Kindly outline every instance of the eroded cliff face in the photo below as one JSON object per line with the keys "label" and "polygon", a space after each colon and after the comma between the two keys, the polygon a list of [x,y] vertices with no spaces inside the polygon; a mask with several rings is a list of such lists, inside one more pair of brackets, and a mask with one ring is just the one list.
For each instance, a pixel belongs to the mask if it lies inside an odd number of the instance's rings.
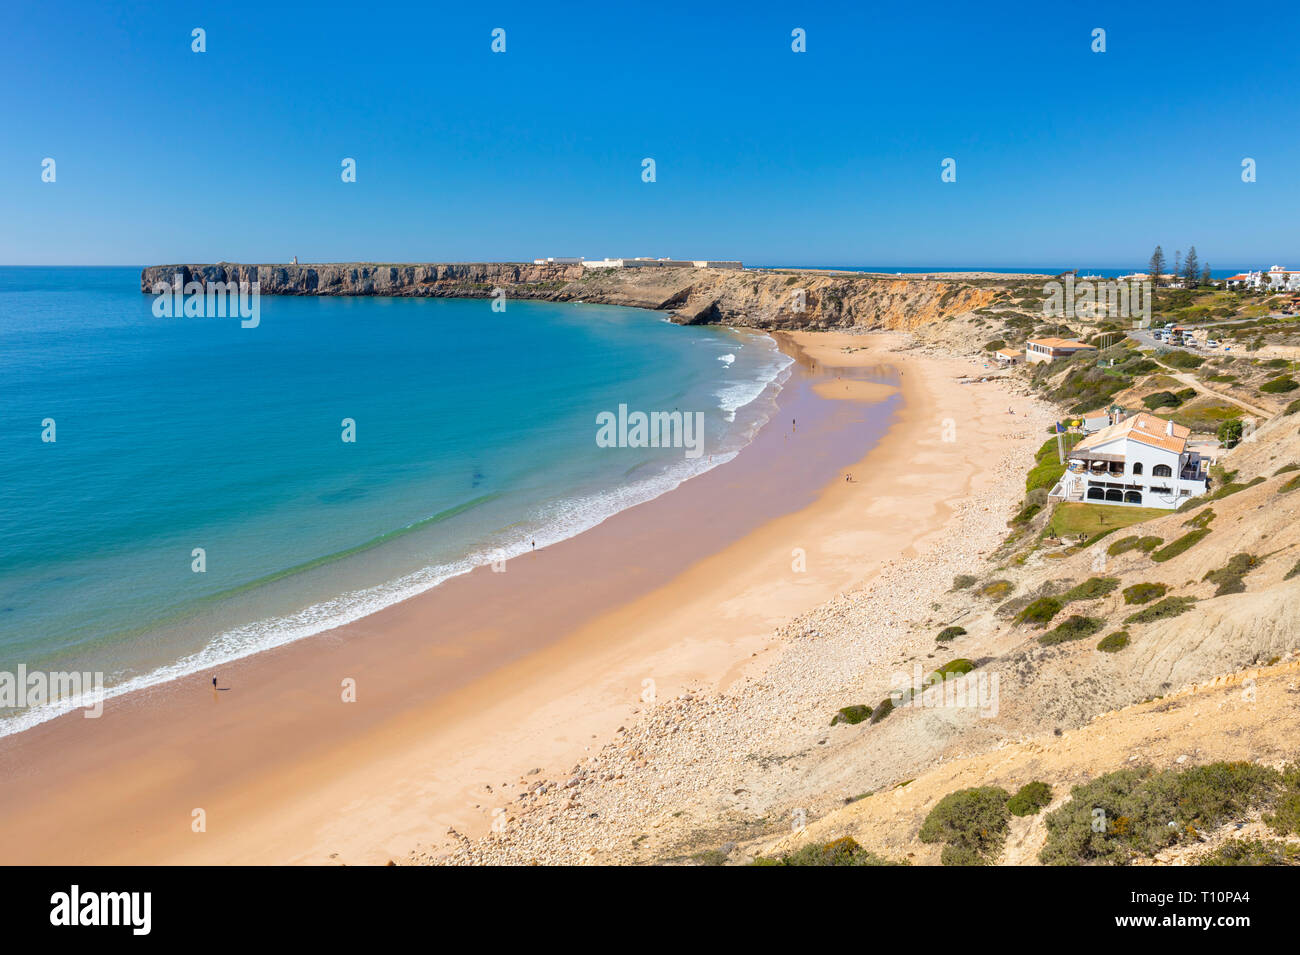
{"label": "eroded cliff face", "polygon": [[151,266],[142,270],[141,292],[151,292],[157,283],[171,284],[179,273],[183,284],[257,282],[263,295],[302,295],[490,297],[499,287],[507,298],[622,305],[670,311],[673,321],[683,324],[726,324],[768,329],[890,328],[906,330],[990,305],[1000,289],[998,283],[795,271],[759,272],[687,268],[587,269],[579,265],[534,265],[522,263],[247,265],[223,264]]}

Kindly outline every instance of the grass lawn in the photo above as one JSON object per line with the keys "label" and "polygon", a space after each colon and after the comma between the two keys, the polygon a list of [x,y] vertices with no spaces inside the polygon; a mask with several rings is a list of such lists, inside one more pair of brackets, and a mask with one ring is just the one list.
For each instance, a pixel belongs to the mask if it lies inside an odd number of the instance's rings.
{"label": "grass lawn", "polygon": [[1239,406],[1213,398],[1201,397],[1176,410],[1169,415],[1174,421],[1190,428],[1194,431],[1214,432],[1223,421],[1241,417],[1245,412]]}
{"label": "grass lawn", "polygon": [[1173,513],[1166,509],[1068,502],[1058,502],[1046,527],[1050,536],[1075,536],[1082,534],[1091,537],[1101,532],[1124,527]]}

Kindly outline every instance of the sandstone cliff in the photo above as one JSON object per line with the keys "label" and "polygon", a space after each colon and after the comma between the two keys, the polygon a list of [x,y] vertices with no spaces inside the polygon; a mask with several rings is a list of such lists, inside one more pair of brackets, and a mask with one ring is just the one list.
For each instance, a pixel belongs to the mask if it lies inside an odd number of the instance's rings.
{"label": "sandstone cliff", "polygon": [[170,283],[178,272],[184,282],[258,282],[263,295],[362,295],[452,297],[488,297],[499,287],[508,298],[621,305],[671,311],[673,321],[683,324],[713,323],[770,329],[863,327],[907,330],[954,315],[989,306],[1006,283],[990,279],[950,280],[797,270],[751,271],[678,268],[595,270],[576,265],[533,265],[524,263],[256,265],[218,263],[210,265],[174,265],[146,267],[141,276],[141,291],[149,293],[157,282]]}

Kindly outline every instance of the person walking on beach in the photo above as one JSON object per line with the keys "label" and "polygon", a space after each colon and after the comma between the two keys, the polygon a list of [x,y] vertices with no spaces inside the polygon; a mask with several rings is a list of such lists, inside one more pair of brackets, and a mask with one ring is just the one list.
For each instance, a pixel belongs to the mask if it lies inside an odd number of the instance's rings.
{"label": "person walking on beach", "polygon": [[531,542],[532,550],[535,551],[536,547],[536,543],[534,538]]}
{"label": "person walking on beach", "polygon": [[212,681],[213,689],[216,690],[217,688],[217,678],[214,674]]}

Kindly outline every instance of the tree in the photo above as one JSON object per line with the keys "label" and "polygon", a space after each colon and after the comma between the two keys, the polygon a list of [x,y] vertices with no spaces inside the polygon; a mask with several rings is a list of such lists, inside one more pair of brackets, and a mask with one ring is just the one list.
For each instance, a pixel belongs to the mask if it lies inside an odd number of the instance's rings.
{"label": "tree", "polygon": [[1186,287],[1191,288],[1197,285],[1199,277],[1199,264],[1197,254],[1194,245],[1189,248],[1184,264],[1183,271]]}
{"label": "tree", "polygon": [[1243,432],[1243,423],[1235,418],[1224,422],[1218,427],[1217,436],[1222,446],[1231,449],[1240,442]]}
{"label": "tree", "polygon": [[1161,246],[1157,245],[1149,261],[1150,291],[1151,302],[1154,308],[1156,298],[1156,291],[1165,268],[1165,258]]}
{"label": "tree", "polygon": [[1182,255],[1181,250],[1176,250],[1175,263],[1172,273],[1172,277],[1175,282],[1182,276]]}
{"label": "tree", "polygon": [[1203,267],[1201,275],[1201,284],[1207,286],[1212,285],[1212,271],[1208,262]]}

